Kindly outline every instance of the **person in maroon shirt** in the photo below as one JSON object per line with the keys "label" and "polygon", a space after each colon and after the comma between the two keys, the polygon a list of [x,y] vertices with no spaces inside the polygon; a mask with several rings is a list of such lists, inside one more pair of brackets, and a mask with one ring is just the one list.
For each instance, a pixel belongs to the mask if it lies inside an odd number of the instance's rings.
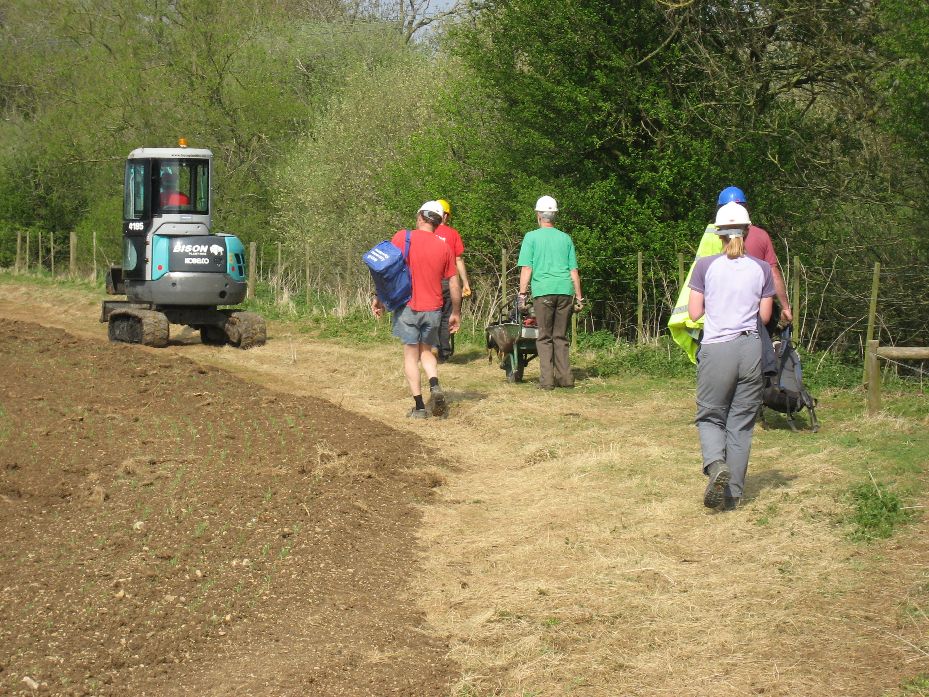
{"label": "person in maroon shirt", "polygon": [[[462,298],[471,296],[471,290],[465,265],[463,260],[464,246],[459,232],[454,228],[450,226],[451,214],[451,205],[446,199],[437,200],[444,212],[442,222],[435,230],[435,235],[447,243],[451,249],[455,258],[455,264],[462,287]],[[454,354],[454,336],[449,330],[448,322],[451,314],[452,305],[448,282],[443,283],[443,297],[442,320],[439,331],[438,359],[440,363],[445,362]]]}
{"label": "person in maroon shirt", "polygon": [[[786,291],[786,286],[769,233],[765,229],[751,224],[744,239],[745,245],[745,252],[749,255],[767,262],[771,267],[776,297],[781,308],[781,319],[788,323],[792,321],[792,311]],[[718,209],[727,204],[733,202],[740,204],[748,210],[747,198],[743,191],[737,187],[729,186],[720,193],[717,203]]]}
{"label": "person in maroon shirt", "polygon": [[[417,227],[411,231],[408,260],[412,284],[412,296],[408,304],[394,312],[392,317],[393,333],[404,345],[404,370],[414,401],[414,406],[408,414],[409,418],[446,417],[448,412],[446,396],[439,385],[437,359],[431,349],[437,345],[443,305],[442,286],[443,280],[448,279],[452,306],[449,322],[449,332],[456,333],[460,325],[461,292],[452,251],[446,243],[435,235],[435,229],[442,221],[443,209],[437,201],[430,201],[423,204],[417,214]],[[428,411],[423,400],[421,385],[420,365],[429,380],[431,398]],[[396,231],[391,243],[402,251],[405,246],[406,230]],[[371,309],[376,317],[381,317],[386,309],[376,296],[372,300]]]}

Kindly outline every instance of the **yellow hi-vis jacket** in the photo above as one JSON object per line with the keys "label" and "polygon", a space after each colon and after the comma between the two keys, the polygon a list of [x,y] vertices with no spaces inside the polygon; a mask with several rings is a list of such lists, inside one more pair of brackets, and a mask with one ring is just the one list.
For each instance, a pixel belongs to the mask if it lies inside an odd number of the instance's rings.
{"label": "yellow hi-vis jacket", "polygon": [[679,294],[670,318],[668,322],[668,327],[673,340],[686,352],[691,362],[696,364],[696,355],[698,347],[698,338],[703,327],[704,318],[702,317],[695,321],[689,318],[688,307],[690,291],[689,284],[695,263],[699,258],[722,253],[722,239],[718,234],[716,225],[710,224],[706,228],[702,239]]}

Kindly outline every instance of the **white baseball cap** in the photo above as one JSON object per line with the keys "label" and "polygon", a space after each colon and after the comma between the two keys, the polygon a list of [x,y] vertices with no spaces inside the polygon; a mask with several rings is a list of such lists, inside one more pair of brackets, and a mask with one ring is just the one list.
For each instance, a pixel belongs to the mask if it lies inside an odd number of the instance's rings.
{"label": "white baseball cap", "polygon": [[434,214],[441,219],[445,212],[441,204],[435,200],[425,202],[420,208],[418,212],[426,212]]}
{"label": "white baseball cap", "polygon": [[535,212],[557,212],[558,208],[556,200],[552,197],[547,195],[539,198],[535,206]]}

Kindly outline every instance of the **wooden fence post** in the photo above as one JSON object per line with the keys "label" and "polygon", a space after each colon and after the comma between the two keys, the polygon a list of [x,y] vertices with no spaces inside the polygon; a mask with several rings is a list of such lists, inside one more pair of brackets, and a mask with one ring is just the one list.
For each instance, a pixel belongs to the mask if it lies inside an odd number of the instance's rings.
{"label": "wooden fence post", "polygon": [[27,230],[26,233],[26,241],[24,261],[25,261],[24,269],[27,273],[29,271],[30,263],[30,253],[31,231]]}
{"label": "wooden fence post", "polygon": [[573,311],[571,319],[572,333],[571,344],[571,348],[573,352],[577,352],[577,313]]}
{"label": "wooden fence post", "polygon": [[872,415],[880,410],[881,393],[881,376],[879,368],[878,358],[879,342],[876,340],[868,340],[866,346],[865,357],[866,373],[869,377],[867,385],[867,394],[868,414]]}
{"label": "wooden fence post", "polygon": [[15,266],[15,270],[17,274],[22,270],[22,231],[17,229],[16,255]]}
{"label": "wooden fence post", "polygon": [[507,278],[507,265],[508,267],[507,251],[505,247],[501,248],[501,279],[502,307],[504,312],[508,301]]}
{"label": "wooden fence post", "polygon": [[256,255],[257,251],[255,242],[250,242],[249,249],[248,269],[247,292],[247,298],[255,298],[255,283]]}
{"label": "wooden fence post", "polygon": [[273,287],[275,303],[280,302],[284,285],[284,281],[282,257],[282,244],[279,240],[277,243],[276,280]]}
{"label": "wooden fence post", "polygon": [[685,259],[683,253],[678,253],[678,293],[683,288],[686,276],[685,275]]}
{"label": "wooden fence post", "polygon": [[55,254],[54,233],[50,231],[49,236],[50,265],[51,274],[54,278],[55,274]]}
{"label": "wooden fence post", "polygon": [[[874,267],[866,333],[866,348],[874,338],[874,328],[876,320],[876,314],[879,286],[880,262],[875,262]],[[866,359],[863,374],[863,385],[869,385],[871,378],[869,371],[873,365]]]}
{"label": "wooden fence post", "polygon": [[92,231],[92,267],[93,279],[96,283],[98,277],[97,264],[97,238],[96,231]]}
{"label": "wooden fence post", "polygon": [[42,233],[40,229],[36,232],[38,237],[37,244],[38,257],[37,262],[37,270],[41,273],[43,267],[42,258],[43,250]]}
{"label": "wooden fence post", "polygon": [[76,276],[77,270],[77,234],[75,230],[71,230],[69,236],[69,274],[72,278]]}
{"label": "wooden fence post", "polygon": [[305,241],[305,276],[306,298],[306,304],[309,309],[311,298],[310,280],[311,270],[310,266],[311,262],[310,253],[310,246],[309,241]]}
{"label": "wooden fence post", "polygon": [[637,255],[637,343],[642,344],[644,341],[644,309],[643,304],[644,290],[643,285],[644,281],[643,276],[643,254],[640,250]]}

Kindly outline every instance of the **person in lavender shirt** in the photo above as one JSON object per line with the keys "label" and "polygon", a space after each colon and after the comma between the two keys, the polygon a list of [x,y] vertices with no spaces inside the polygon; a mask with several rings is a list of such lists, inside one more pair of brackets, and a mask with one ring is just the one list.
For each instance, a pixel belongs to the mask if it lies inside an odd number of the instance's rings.
{"label": "person in lavender shirt", "polygon": [[706,507],[733,510],[740,505],[747,469],[755,420],[762,397],[761,341],[757,330],[759,317],[764,325],[771,319],[775,289],[771,267],[767,262],[745,254],[744,236],[751,223],[746,207],[734,202],[723,206],[717,211],[716,224],[724,245],[723,253],[701,258],[696,262],[690,281],[689,316],[695,321],[705,314],[704,333],[698,354],[697,401],[696,423],[700,439],[704,473],[708,478],[703,500]]}

